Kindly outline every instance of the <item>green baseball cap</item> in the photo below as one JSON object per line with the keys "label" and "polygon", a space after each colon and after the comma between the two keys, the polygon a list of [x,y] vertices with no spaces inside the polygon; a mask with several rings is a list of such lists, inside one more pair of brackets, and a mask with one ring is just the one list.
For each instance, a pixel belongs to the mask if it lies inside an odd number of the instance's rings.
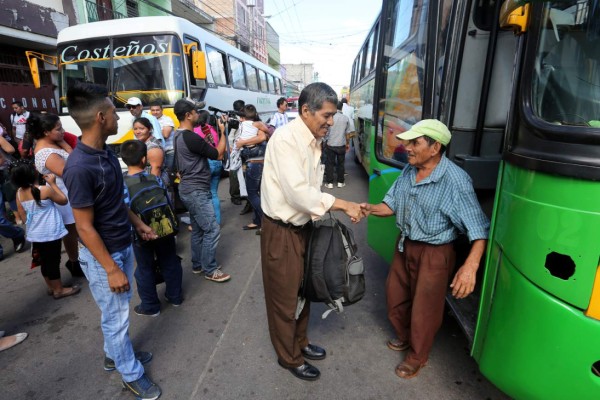
{"label": "green baseball cap", "polygon": [[407,131],[406,131],[395,136],[402,140],[411,140],[423,136],[427,136],[439,142],[445,146],[451,141],[451,133],[445,124],[436,119],[425,119],[415,124]]}

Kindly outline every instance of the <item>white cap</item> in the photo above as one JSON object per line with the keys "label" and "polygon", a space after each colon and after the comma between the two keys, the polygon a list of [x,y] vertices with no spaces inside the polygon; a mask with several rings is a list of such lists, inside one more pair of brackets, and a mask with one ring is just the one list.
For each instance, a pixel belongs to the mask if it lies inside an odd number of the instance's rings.
{"label": "white cap", "polygon": [[135,97],[130,97],[127,101],[127,105],[137,106],[142,105],[142,101],[139,98]]}

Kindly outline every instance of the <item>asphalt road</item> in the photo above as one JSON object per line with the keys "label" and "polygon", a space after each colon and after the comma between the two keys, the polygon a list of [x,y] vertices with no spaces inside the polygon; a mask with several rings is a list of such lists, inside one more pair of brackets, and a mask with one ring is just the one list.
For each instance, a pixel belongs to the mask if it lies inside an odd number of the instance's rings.
{"label": "asphalt road", "polygon": [[[162,399],[348,399],[503,399],[507,398],[480,374],[476,364],[469,354],[467,341],[453,319],[448,315],[437,338],[428,364],[417,378],[407,381],[397,378],[393,370],[401,360],[401,354],[387,349],[385,344],[392,331],[385,314],[384,285],[388,265],[366,245],[366,223],[362,222],[353,228],[366,267],[367,293],[362,301],[349,307],[342,315],[332,314],[324,321],[320,317],[325,308],[320,304],[313,304],[309,332],[311,341],[327,348],[328,358],[313,363],[322,371],[321,379],[315,382],[297,380],[286,370],[278,366],[268,335],[261,276],[259,238],[254,231],[242,231],[241,227],[251,221],[251,215],[239,216],[240,207],[229,202],[228,180],[221,181],[220,192],[223,220],[217,260],[232,277],[230,283],[212,283],[191,272],[189,232],[184,228],[178,238],[178,250],[183,259],[185,301],[178,309],[164,302],[161,315],[155,318],[138,316],[133,313],[133,306],[139,302],[135,292],[131,304],[130,335],[136,349],[154,352],[154,358],[145,370],[163,389]],[[0,329],[10,334],[24,331],[30,334],[25,342],[0,354],[0,399],[62,399],[133,399],[133,395],[121,390],[119,373],[103,371],[102,335],[99,327],[100,315],[84,279],[78,281],[84,288],[77,296],[56,300],[46,294],[46,288],[38,268],[31,270],[29,252],[14,255],[11,241],[2,238],[6,259],[0,263]],[[347,187],[330,191],[342,198],[357,201],[366,201],[368,178],[352,161],[350,152],[347,158]],[[73,282],[68,272],[63,268],[63,282]],[[159,296],[163,297],[164,285],[160,285]]]}

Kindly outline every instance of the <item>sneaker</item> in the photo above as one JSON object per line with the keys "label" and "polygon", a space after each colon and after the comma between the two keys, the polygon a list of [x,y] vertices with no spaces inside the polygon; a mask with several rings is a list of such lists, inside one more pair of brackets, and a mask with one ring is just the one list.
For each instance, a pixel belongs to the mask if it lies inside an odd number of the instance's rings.
{"label": "sneaker", "polygon": [[175,307],[178,307],[182,304],[183,300],[177,301],[178,302],[170,300],[169,298],[165,296],[165,301]]}
{"label": "sneaker", "polygon": [[123,388],[127,389],[135,395],[137,399],[142,400],[154,400],[159,398],[162,393],[160,387],[150,380],[145,373],[137,380],[132,382],[128,382],[122,381]]}
{"label": "sneaker", "polygon": [[228,274],[223,272],[219,269],[216,269],[212,274],[208,274],[204,277],[208,280],[216,282],[225,282],[229,280],[230,280],[231,276]]}
{"label": "sneaker", "polygon": [[160,314],[160,310],[154,313],[152,312],[146,311],[142,309],[141,304],[134,306],[134,311],[137,315],[144,316],[156,317],[157,316]]}
{"label": "sneaker", "polygon": [[345,187],[345,183],[342,183],[338,182],[337,185],[338,189],[339,188]]}
{"label": "sneaker", "polygon": [[326,182],[325,187],[329,189],[333,189],[334,185],[333,187],[333,183],[327,183]]}
{"label": "sneaker", "polygon": [[23,251],[24,250],[26,241],[24,236],[20,238],[13,239],[13,241],[15,252],[19,253]]}
{"label": "sneaker", "polygon": [[[145,364],[151,361],[153,357],[153,354],[149,352],[139,351],[141,352],[135,352],[135,358],[143,364]],[[116,368],[115,364],[113,359],[110,358],[105,356],[104,361],[104,370],[107,371],[114,371]]]}

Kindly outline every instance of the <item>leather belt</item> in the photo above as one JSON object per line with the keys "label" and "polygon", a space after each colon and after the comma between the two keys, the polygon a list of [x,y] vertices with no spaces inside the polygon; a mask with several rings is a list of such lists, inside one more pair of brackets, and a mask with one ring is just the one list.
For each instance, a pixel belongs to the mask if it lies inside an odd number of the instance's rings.
{"label": "leather belt", "polygon": [[263,217],[270,221],[271,222],[282,227],[295,230],[301,230],[309,227],[312,226],[312,221],[308,221],[308,222],[300,226],[295,225],[290,223],[282,222],[284,221],[274,219],[263,213]]}

